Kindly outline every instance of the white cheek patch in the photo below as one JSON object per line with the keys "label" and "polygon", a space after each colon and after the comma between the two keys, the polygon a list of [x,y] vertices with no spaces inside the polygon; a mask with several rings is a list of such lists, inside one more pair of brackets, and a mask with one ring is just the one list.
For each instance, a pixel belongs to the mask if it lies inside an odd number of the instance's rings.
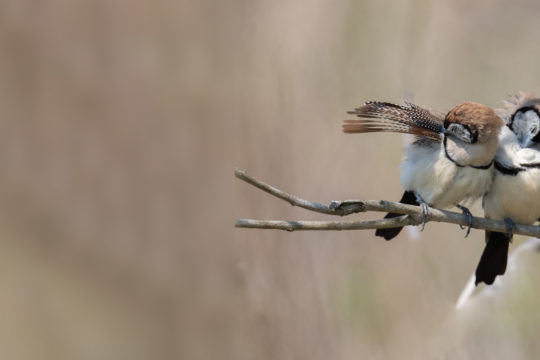
{"label": "white cheek patch", "polygon": [[538,134],[540,130],[540,119],[537,113],[533,110],[529,110],[524,113],[519,110],[514,117],[512,125],[512,130],[520,139],[525,136],[530,138],[534,138]]}
{"label": "white cheek patch", "polygon": [[448,126],[447,131],[449,133],[455,136],[463,141],[470,143],[472,142],[470,133],[467,129],[462,126],[458,124],[453,123]]}

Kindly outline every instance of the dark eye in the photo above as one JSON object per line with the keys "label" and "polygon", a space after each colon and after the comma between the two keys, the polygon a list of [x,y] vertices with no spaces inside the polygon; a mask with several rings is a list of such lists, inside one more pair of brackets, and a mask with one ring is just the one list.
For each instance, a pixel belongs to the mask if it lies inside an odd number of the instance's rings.
{"label": "dark eye", "polygon": [[460,124],[452,123],[446,129],[446,133],[450,135],[452,135],[461,140],[468,143],[473,143],[477,140],[475,135],[473,134],[468,126]]}

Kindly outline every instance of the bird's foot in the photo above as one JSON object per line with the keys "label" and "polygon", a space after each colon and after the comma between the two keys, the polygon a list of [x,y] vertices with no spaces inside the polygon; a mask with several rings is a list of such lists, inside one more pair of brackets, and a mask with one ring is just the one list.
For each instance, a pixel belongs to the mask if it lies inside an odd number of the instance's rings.
{"label": "bird's foot", "polygon": [[426,202],[422,199],[420,195],[416,194],[415,193],[417,202],[419,203],[422,208],[422,220],[421,227],[420,231],[423,231],[425,226],[426,221],[429,214],[429,207]]}
{"label": "bird's foot", "polygon": [[[465,237],[466,238],[469,236],[473,220],[473,218],[472,214],[469,209],[459,204],[457,204],[456,207],[460,209],[465,217],[466,217],[467,223],[467,229]],[[459,225],[461,229],[465,229],[466,228],[462,225]]]}

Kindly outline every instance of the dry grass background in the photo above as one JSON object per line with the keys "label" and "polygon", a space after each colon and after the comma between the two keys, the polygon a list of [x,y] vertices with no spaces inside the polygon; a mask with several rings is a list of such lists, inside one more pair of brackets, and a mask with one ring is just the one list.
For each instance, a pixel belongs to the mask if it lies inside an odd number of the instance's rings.
{"label": "dry grass background", "polygon": [[320,202],[346,198],[397,199],[401,193],[398,168],[402,144],[401,135],[345,136],[339,128],[346,111],[370,98],[397,102],[406,94],[420,104],[445,109],[467,99],[499,107],[500,100],[519,89],[540,92],[539,5],[534,2],[413,0],[393,1],[165,1],[48,1],[7,0],[0,2],[0,340],[0,357],[14,359],[246,359],[533,358],[539,349],[536,335],[540,328],[537,298],[540,293],[538,255],[528,253],[499,288],[477,297],[461,312],[454,311],[454,304],[465,281],[476,265],[483,245],[483,235],[475,230],[467,240],[456,226],[430,223],[420,237],[405,233],[389,244],[366,232],[319,232],[289,233],[233,229],[234,217],[301,219],[321,219],[270,197],[232,178],[235,166],[297,195]]}

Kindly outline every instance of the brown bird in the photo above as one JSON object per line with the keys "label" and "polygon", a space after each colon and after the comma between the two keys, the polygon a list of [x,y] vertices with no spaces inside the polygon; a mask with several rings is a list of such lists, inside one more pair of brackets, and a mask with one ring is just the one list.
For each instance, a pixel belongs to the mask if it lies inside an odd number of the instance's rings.
{"label": "brown bird", "polygon": [[[405,149],[405,159],[401,166],[401,184],[405,191],[400,201],[402,203],[422,206],[424,215],[422,229],[428,212],[428,206],[443,208],[454,206],[459,207],[467,217],[469,224],[468,235],[472,218],[471,212],[461,203],[471,202],[483,196],[491,184],[494,171],[492,166],[498,142],[499,132],[504,123],[490,107],[476,103],[466,102],[456,106],[446,114],[425,109],[411,103],[400,105],[376,101],[366,103],[348,114],[357,115],[359,119],[344,121],[343,130],[346,133],[393,132],[417,135],[416,140]],[[396,228],[378,229],[375,234],[389,240],[398,235],[402,227]],[[385,218],[396,218],[400,214],[388,213]]]}

